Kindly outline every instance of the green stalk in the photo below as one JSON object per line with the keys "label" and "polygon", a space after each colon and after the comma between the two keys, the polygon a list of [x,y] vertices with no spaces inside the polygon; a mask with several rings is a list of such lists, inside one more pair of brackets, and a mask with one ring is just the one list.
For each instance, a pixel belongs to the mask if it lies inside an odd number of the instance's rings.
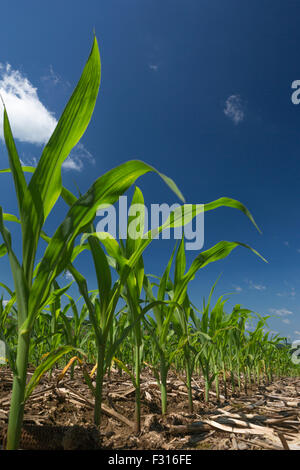
{"label": "green stalk", "polygon": [[206,375],[205,377],[205,402],[208,403],[209,401],[209,379]]}
{"label": "green stalk", "polygon": [[94,423],[96,426],[100,426],[101,422],[102,412],[101,408],[102,404],[102,395],[104,375],[104,349],[102,345],[98,345],[98,354],[96,381],[95,399],[94,416]]}
{"label": "green stalk", "polygon": [[140,348],[139,344],[136,343],[134,352],[135,358],[135,379],[136,383],[135,398],[135,431],[138,435],[141,431],[141,405],[140,384],[141,363],[140,358]]}
{"label": "green stalk", "polygon": [[226,372],[226,368],[224,362],[223,363],[223,375],[224,391],[224,396],[226,400],[228,396],[227,391],[227,383]]}
{"label": "green stalk", "polygon": [[167,412],[167,380],[168,368],[166,365],[165,360],[163,355],[161,355],[160,360],[160,383],[161,397],[161,401],[162,415],[164,416]]}
{"label": "green stalk", "polygon": [[241,391],[241,382],[240,371],[240,367],[238,363],[237,370],[237,374],[238,388],[240,394]]}
{"label": "green stalk", "polygon": [[247,371],[245,366],[243,369],[244,385],[244,390],[247,395],[248,392],[248,384]]}
{"label": "green stalk", "polygon": [[260,384],[260,374],[259,365],[257,365],[256,370],[256,380],[258,387]]}
{"label": "green stalk", "polygon": [[19,334],[18,339],[16,365],[16,372],[14,375],[11,402],[8,425],[7,438],[7,450],[14,450],[18,449],[24,412],[25,399],[25,392],[27,373],[28,358],[30,342],[30,333]]}
{"label": "green stalk", "polygon": [[236,392],[235,391],[235,387],[234,374],[232,370],[231,371],[231,379],[232,389],[232,393]]}
{"label": "green stalk", "polygon": [[192,375],[191,366],[189,358],[186,358],[186,376],[187,384],[188,398],[189,412],[192,413],[193,411],[193,399],[192,394],[191,379]]}
{"label": "green stalk", "polygon": [[247,366],[247,371],[248,381],[251,388],[252,382],[251,371],[249,366]]}
{"label": "green stalk", "polygon": [[219,382],[219,375],[216,364],[215,367],[215,384],[216,398],[218,402],[220,399]]}

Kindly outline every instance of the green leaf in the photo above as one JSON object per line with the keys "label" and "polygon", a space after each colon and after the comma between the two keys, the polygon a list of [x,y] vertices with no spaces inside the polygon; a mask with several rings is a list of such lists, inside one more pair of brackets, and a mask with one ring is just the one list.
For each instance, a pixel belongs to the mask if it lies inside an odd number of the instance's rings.
{"label": "green leaf", "polygon": [[7,253],[7,249],[5,244],[1,244],[0,247],[0,257],[2,257],[6,255]]}
{"label": "green leaf", "polygon": [[8,254],[15,287],[19,314],[18,315],[18,322],[19,328],[23,324],[26,319],[27,315],[27,309],[28,295],[29,291],[22,267],[21,267],[17,258],[12,248],[11,243],[11,235],[4,225],[2,208],[0,205],[0,232],[3,238]]}
{"label": "green leaf", "polygon": [[134,376],[127,366],[120,360],[115,357],[114,356],[113,360],[117,365],[120,368],[125,372],[127,373],[131,380],[134,387],[136,387],[137,386],[135,377]]}
{"label": "green leaf", "polygon": [[79,141],[84,133],[90,121],[95,106],[100,84],[101,68],[99,51],[97,41],[95,36],[90,55],[77,85],[48,143],[44,149],[36,169],[29,184],[29,188],[33,195],[34,199],[41,198],[44,210],[44,221],[50,212],[61,192],[62,187],[61,178],[61,167],[64,161],[68,156],[73,148]]}
{"label": "green leaf", "polygon": [[22,231],[23,255],[23,262],[25,278],[26,278],[30,285],[33,271],[34,256],[28,256],[28,248],[34,241],[36,237],[35,228],[37,224],[38,216],[38,211],[42,212],[42,208],[36,204],[28,188],[21,165],[13,137],[8,117],[5,108],[4,111],[4,133],[6,145],[8,152],[10,166],[14,181],[21,222]]}
{"label": "green leaf", "polygon": [[14,295],[14,292],[5,284],[1,282],[0,281],[0,286],[4,288],[9,294],[11,297]]}
{"label": "green leaf", "polygon": [[112,282],[110,268],[105,254],[98,240],[97,241],[92,235],[88,240],[92,254],[95,268],[98,286],[100,297],[100,301],[101,311],[105,314],[109,301]]}
{"label": "green leaf", "polygon": [[240,202],[234,199],[226,197],[222,197],[210,203],[205,204],[205,211],[210,210],[216,209],[216,208],[224,206],[225,207],[234,208],[239,210],[245,214],[253,224],[260,233],[261,233],[261,231],[258,227],[252,215],[248,209]]}
{"label": "green leaf", "polygon": [[172,252],[171,256],[169,260],[166,268],[159,284],[158,294],[157,298],[159,299],[157,300],[163,300],[165,296],[166,291],[169,280],[170,272],[173,261],[173,260],[177,246],[177,243],[176,243]]}
{"label": "green leaf", "polygon": [[25,195],[28,191],[27,185],[21,165],[13,137],[5,105],[3,101],[4,110],[3,125],[3,129],[5,140],[6,145],[8,152],[10,168],[13,176],[17,199],[19,210],[21,216],[23,211],[22,209]]}
{"label": "green leaf", "polygon": [[70,260],[72,254],[74,241],[77,235],[81,233],[94,219],[98,206],[101,204],[107,205],[114,204],[119,198],[135,181],[139,177],[151,171],[158,172],[152,167],[141,161],[129,161],[111,170],[96,180],[89,190],[74,203],[70,209],[64,221],[58,228],[50,241],[40,265],[31,290],[29,302],[30,317],[28,321],[30,324],[39,310],[44,297],[48,295],[49,287],[56,276],[65,269]]}
{"label": "green leaf", "polygon": [[30,193],[25,193],[22,207],[25,215],[20,220],[27,220],[23,236],[23,261],[26,277],[31,281],[36,250],[42,226],[62,191],[61,168],[63,163],[70,153],[72,149],[79,141],[87,127],[93,112],[100,85],[100,58],[96,37],[94,40],[92,50],[79,81],[49,141],[45,147],[36,169],[28,186]]}
{"label": "green leaf", "polygon": [[174,300],[180,303],[184,300],[185,295],[187,286],[189,282],[195,275],[198,270],[213,262],[226,258],[230,254],[232,250],[239,246],[245,247],[250,250],[264,261],[267,262],[258,252],[249,246],[243,243],[237,242],[221,241],[211,248],[199,254],[192,263],[188,271],[182,279],[178,285],[176,289]]}
{"label": "green leaf", "polygon": [[25,401],[27,400],[33,391],[40,381],[43,375],[63,356],[73,351],[79,352],[84,355],[83,351],[79,349],[72,346],[66,345],[59,348],[53,351],[51,351],[35,370],[29,382],[26,387],[25,392]]}
{"label": "green leaf", "polygon": [[[141,243],[142,238],[144,234],[145,220],[145,213],[144,198],[142,193],[140,189],[136,187],[129,210],[128,224],[127,229],[126,252],[126,258],[130,257]],[[137,235],[139,232],[142,236],[135,239],[132,235]],[[134,205],[138,212],[133,213]]]}
{"label": "green leaf", "polygon": [[185,273],[186,264],[186,260],[184,244],[184,238],[183,236],[177,252],[175,263],[174,286],[175,284],[175,287],[180,280],[181,280]]}

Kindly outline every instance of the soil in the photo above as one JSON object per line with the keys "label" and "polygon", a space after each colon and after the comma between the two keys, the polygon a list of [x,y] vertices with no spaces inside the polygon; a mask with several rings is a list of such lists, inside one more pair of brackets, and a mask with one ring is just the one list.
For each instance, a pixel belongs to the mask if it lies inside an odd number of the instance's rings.
{"label": "soil", "polygon": [[[103,413],[99,439],[97,446],[102,449],[163,450],[240,450],[278,449],[300,450],[300,377],[289,377],[277,379],[271,384],[264,383],[239,393],[237,387],[233,393],[228,382],[228,399],[223,396],[217,401],[215,393],[211,391],[209,404],[204,402],[204,385],[202,379],[195,376],[193,383],[194,411],[189,412],[186,389],[183,378],[174,371],[170,372],[168,383],[168,414],[163,418],[160,413],[160,392],[154,377],[146,369],[142,375],[142,431],[137,434],[134,427],[135,391],[127,375],[114,371],[105,379]],[[80,368],[76,366],[73,379],[69,370],[62,380],[57,381],[61,370],[57,370],[43,377],[26,403],[24,419],[24,427],[25,431],[60,426],[60,429],[89,429],[93,423],[93,396],[85,382]],[[0,371],[0,432],[2,428],[2,440],[7,426],[12,383],[12,375],[10,369],[2,367]],[[24,439],[21,448],[28,448],[28,440]],[[45,442],[38,448],[49,448]],[[3,443],[0,438],[0,448]]]}

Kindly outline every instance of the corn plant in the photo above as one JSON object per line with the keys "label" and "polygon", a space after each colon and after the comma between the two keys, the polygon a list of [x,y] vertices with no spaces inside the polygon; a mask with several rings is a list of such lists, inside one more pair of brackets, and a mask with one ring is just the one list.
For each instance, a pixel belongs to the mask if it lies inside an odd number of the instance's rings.
{"label": "corn plant", "polygon": [[[105,239],[95,232],[92,225],[89,231],[82,237],[81,244],[83,245],[86,240],[93,257],[99,292],[99,301],[93,306],[89,300],[86,281],[80,273],[70,263],[69,269],[77,283],[80,291],[86,302],[96,338],[98,354],[95,397],[94,423],[100,425],[101,416],[102,390],[104,375],[109,368],[116,350],[132,328],[134,332],[135,349],[135,378],[134,382],[136,389],[136,432],[140,432],[140,391],[141,345],[142,341],[141,326],[141,320],[146,311],[151,309],[151,305],[141,309],[139,302],[144,277],[142,256],[143,250],[148,246],[149,242],[143,245],[142,249],[138,251],[142,239],[133,242],[128,236],[126,248],[106,233]],[[122,336],[112,342],[112,331],[115,311],[121,296],[125,297],[128,304],[130,315],[130,322],[123,332]],[[109,262],[101,246],[100,241],[106,246],[109,255],[115,260],[115,266],[118,270],[119,278],[112,286],[112,281]],[[132,203],[143,203],[143,197],[141,191],[136,188]],[[129,217],[128,225],[132,221]],[[172,189],[176,186],[172,184]]]}

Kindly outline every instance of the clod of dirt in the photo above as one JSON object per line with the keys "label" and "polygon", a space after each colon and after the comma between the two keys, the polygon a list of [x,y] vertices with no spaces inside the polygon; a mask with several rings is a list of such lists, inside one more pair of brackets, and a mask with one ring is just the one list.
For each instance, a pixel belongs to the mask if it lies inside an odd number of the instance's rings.
{"label": "clod of dirt", "polygon": [[64,450],[92,450],[100,448],[100,434],[96,426],[84,427],[75,425],[70,427],[65,433],[62,442]]}
{"label": "clod of dirt", "polygon": [[159,418],[161,418],[157,415],[151,414],[145,417],[144,424],[143,428],[144,432],[155,431],[163,431],[164,428],[160,422]]}

